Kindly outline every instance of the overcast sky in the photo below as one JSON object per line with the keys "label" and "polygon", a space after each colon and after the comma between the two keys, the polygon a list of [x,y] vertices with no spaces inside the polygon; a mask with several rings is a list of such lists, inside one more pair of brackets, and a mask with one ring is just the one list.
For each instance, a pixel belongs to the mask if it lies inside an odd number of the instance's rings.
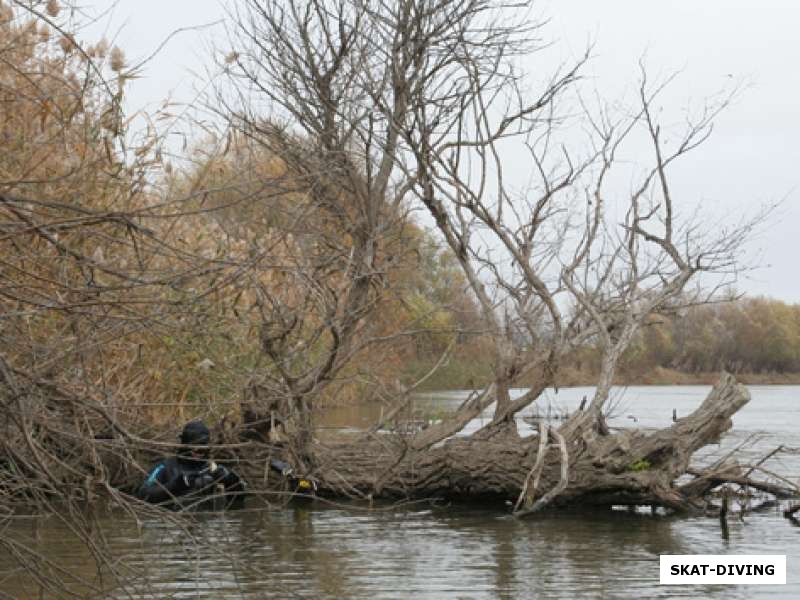
{"label": "overcast sky", "polygon": [[[749,259],[763,266],[740,281],[737,287],[742,293],[767,295],[800,304],[800,80],[798,30],[800,5],[786,1],[746,2],[738,0],[675,0],[668,2],[648,0],[541,0],[536,13],[550,20],[541,34],[555,44],[545,56],[531,58],[531,71],[543,73],[558,61],[578,57],[591,41],[594,45],[593,58],[584,73],[605,97],[617,97],[637,84],[639,58],[644,57],[650,73],[682,72],[664,99],[676,110],[744,81],[746,88],[718,121],[713,138],[676,172],[675,188],[684,206],[702,203],[714,215],[751,214],[762,204],[785,198],[782,207],[753,242]],[[89,41],[92,36],[105,34],[125,50],[130,63],[150,55],[176,29],[211,24],[225,17],[224,3],[214,0],[118,0],[110,13],[83,35]],[[142,78],[128,88],[128,109],[152,108],[169,95],[176,101],[192,103],[201,87],[212,39],[224,40],[219,25],[175,35],[147,67]],[[95,2],[97,12],[113,3]]]}

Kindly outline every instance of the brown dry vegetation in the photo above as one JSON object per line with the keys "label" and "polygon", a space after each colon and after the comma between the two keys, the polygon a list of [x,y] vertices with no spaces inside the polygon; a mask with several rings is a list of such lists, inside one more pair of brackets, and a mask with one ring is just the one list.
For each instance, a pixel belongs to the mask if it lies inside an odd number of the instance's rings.
{"label": "brown dry vegetation", "polygon": [[[108,439],[146,447],[145,439],[165,430],[170,439],[175,421],[203,415],[213,422],[240,422],[240,402],[247,390],[290,395],[285,384],[310,378],[316,403],[392,398],[403,385],[402,367],[414,356],[438,357],[475,316],[462,279],[424,231],[407,218],[406,206],[376,203],[386,223],[370,281],[358,306],[344,306],[354,296],[351,269],[360,209],[345,185],[339,185],[335,199],[318,193],[325,182],[304,162],[292,162],[234,130],[220,139],[198,138],[180,169],[166,162],[163,140],[155,125],[133,136],[120,105],[136,74],[127,70],[122,52],[102,40],[92,45],[78,42],[74,24],[50,1],[25,9],[0,3],[0,136],[0,377],[10,403],[2,451],[18,475],[36,472],[46,493],[70,485],[81,495],[139,477],[144,464],[131,469],[129,448],[110,450],[129,466],[121,472],[107,472]],[[314,154],[307,141],[297,137],[289,145]],[[8,491],[23,483],[16,476],[3,484]]]}

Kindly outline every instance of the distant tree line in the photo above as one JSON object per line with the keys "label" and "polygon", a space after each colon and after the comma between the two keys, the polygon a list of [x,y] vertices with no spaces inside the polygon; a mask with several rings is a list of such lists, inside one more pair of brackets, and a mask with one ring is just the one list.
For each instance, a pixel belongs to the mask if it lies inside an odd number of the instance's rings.
{"label": "distant tree line", "polygon": [[[621,359],[620,372],[628,376],[642,375],[657,368],[670,369],[686,373],[708,373],[723,370],[735,373],[770,374],[800,372],[800,305],[763,297],[745,297],[732,301],[689,308],[674,316],[653,318],[634,340]],[[580,371],[594,372],[599,366],[599,354],[593,346],[589,345],[574,356],[571,366]]]}
{"label": "distant tree line", "polygon": [[[791,304],[767,297],[745,297],[725,302],[688,308],[673,316],[654,316],[635,338],[621,359],[619,372],[622,380],[647,381],[648,376],[659,369],[688,374],[707,374],[725,370],[732,373],[764,375],[800,373],[800,304]],[[439,375],[433,378],[429,387],[462,387],[483,381],[492,368],[487,362],[486,337],[479,335],[462,335],[457,348]],[[601,352],[592,342],[577,351],[563,363],[559,385],[573,385],[589,379],[600,369]],[[446,346],[448,337],[442,335],[434,337],[430,335],[418,339],[410,358],[415,372],[422,371]],[[454,314],[440,307],[436,313],[439,323],[456,323],[465,328],[465,313]],[[450,306],[440,297],[443,290],[439,290],[440,306]],[[458,295],[458,288],[454,287],[449,292]]]}

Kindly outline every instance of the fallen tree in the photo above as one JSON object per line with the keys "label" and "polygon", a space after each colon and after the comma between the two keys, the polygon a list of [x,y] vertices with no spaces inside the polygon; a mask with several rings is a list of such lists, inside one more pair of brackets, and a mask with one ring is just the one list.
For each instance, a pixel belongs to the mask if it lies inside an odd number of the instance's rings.
{"label": "fallen tree", "polygon": [[[717,443],[732,424],[731,417],[750,400],[749,391],[725,373],[701,405],[692,413],[664,429],[653,431],[626,429],[613,433],[585,412],[578,412],[558,427],[541,424],[538,434],[522,438],[512,427],[490,436],[478,435],[451,438],[436,447],[416,451],[413,436],[373,435],[367,440],[316,447],[316,473],[321,493],[369,498],[429,497],[488,498],[515,501],[515,515],[526,516],[549,506],[582,505],[646,505],[693,513],[706,511],[709,492],[726,482],[751,487],[784,498],[797,492],[791,485],[760,482],[746,476],[743,470],[727,462],[711,470],[697,470],[689,466],[695,452],[708,444]],[[680,481],[683,476],[693,473],[692,481]]]}
{"label": "fallen tree", "polygon": [[[358,199],[358,210],[345,229],[364,246],[347,252],[349,268],[336,275],[342,289],[322,323],[331,342],[322,369],[315,369],[312,356],[300,359],[295,349],[313,347],[284,328],[286,303],[271,302],[281,310],[263,313],[264,347],[273,368],[253,384],[246,411],[256,422],[290,422],[287,455],[328,492],[366,496],[419,495],[505,496],[523,512],[568,502],[645,503],[685,510],[697,510],[699,495],[676,489],[675,479],[686,473],[692,453],[722,434],[731,415],[747,400],[747,393],[726,376],[698,412],[663,431],[610,433],[603,416],[619,361],[638,333],[663,314],[678,315],[687,306],[718,301],[740,271],[739,253],[764,213],[730,227],[712,227],[673,190],[670,170],[709,138],[715,116],[728,105],[729,95],[683,116],[679,125],[665,123],[659,96],[670,79],[651,84],[643,67],[635,100],[629,109],[615,110],[601,103],[590,109],[579,84],[588,53],[532,86],[521,70],[539,51],[538,24],[529,20],[528,3],[467,0],[378,2],[299,0],[267,5],[248,0],[239,7],[226,66],[236,96],[224,104],[230,127],[293,167],[334,214],[345,206],[332,190],[341,189]],[[492,383],[473,394],[454,414],[410,437],[373,436],[333,449],[316,447],[311,434],[318,395],[337,376],[373,296],[380,296],[384,222],[379,206],[424,210],[459,265],[489,341]],[[586,408],[558,427],[545,427],[530,439],[519,438],[515,417],[558,383],[562,360],[589,345],[601,359],[595,391]],[[470,437],[456,437],[470,421],[493,406],[492,421]],[[389,415],[407,404],[413,384],[386,402]],[[512,164],[525,172],[525,184],[511,178]],[[513,388],[528,389],[512,399]]]}

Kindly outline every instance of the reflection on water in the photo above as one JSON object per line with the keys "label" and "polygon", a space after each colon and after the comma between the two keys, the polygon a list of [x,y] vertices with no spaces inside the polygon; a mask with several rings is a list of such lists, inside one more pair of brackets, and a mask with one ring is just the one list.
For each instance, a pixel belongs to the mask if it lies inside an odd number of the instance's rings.
{"label": "reflection on water", "polygon": [[[692,598],[706,596],[721,598],[800,598],[800,528],[791,527],[776,509],[730,521],[730,539],[723,541],[716,519],[690,519],[626,512],[560,512],[521,522],[502,512],[478,507],[416,507],[405,510],[368,511],[355,507],[329,506],[319,503],[276,510],[250,510],[192,517],[185,525],[153,518],[138,525],[119,515],[100,519],[114,557],[124,557],[126,588],[114,590],[102,597],[135,598],[499,598]],[[692,553],[719,554],[787,554],[787,586],[658,586],[658,555]],[[735,418],[735,432],[720,445],[709,448],[710,457],[761,432],[747,449],[752,455],[779,443],[800,446],[800,387],[753,388],[754,401]],[[616,423],[625,424],[631,414],[644,426],[662,426],[670,422],[673,407],[682,415],[698,404],[708,388],[631,388],[625,393]],[[97,578],[93,559],[60,522],[53,520],[38,523],[35,537],[30,522],[15,522],[3,534],[29,539],[37,551],[87,580]],[[585,390],[564,390],[555,398],[566,408],[577,406]],[[6,581],[0,589],[13,597],[38,597],[35,591]],[[794,475],[800,472],[796,460],[774,467]],[[10,558],[0,557],[0,572],[13,566]],[[437,407],[461,400],[454,394],[438,402]]]}

